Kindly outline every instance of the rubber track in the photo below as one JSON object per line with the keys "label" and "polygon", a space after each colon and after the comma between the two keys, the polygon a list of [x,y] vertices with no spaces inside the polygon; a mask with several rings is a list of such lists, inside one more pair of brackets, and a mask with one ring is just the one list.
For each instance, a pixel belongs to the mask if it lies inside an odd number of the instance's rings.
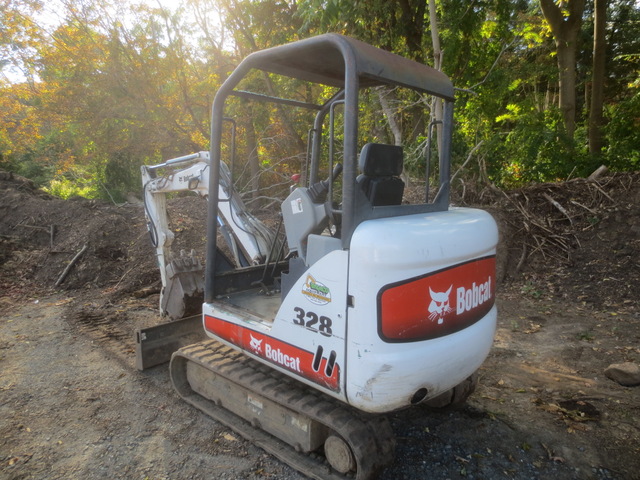
{"label": "rubber track", "polygon": [[[319,480],[370,479],[393,460],[395,445],[393,431],[386,417],[379,415],[368,415],[308,387],[252,359],[247,356],[216,341],[212,340],[182,348],[173,354],[170,368],[172,381],[177,391],[184,400],[232,429],[253,443],[310,478]],[[194,362],[221,376],[258,394],[318,421],[342,437],[350,446],[356,458],[357,473],[344,475],[331,468],[322,454],[299,452],[283,441],[258,428],[213,402],[194,392],[188,384],[186,376],[186,366],[188,362]]]}

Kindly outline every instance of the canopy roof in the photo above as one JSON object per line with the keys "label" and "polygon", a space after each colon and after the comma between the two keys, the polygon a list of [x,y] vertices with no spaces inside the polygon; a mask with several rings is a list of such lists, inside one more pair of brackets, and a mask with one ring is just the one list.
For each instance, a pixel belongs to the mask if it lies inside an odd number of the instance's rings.
{"label": "canopy roof", "polygon": [[388,84],[401,86],[453,100],[454,94],[453,85],[446,75],[430,67],[367,44],[355,39],[336,34],[326,34],[256,52],[248,56],[241,64],[238,69],[243,71],[252,68],[325,85],[344,88],[347,71],[354,67],[361,87],[375,86]]}

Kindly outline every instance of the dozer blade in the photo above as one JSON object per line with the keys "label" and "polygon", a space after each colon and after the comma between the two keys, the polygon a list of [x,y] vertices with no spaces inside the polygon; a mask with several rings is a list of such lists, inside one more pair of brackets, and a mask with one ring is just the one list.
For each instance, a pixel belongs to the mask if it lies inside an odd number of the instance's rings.
{"label": "dozer blade", "polygon": [[203,327],[201,314],[147,328],[143,328],[135,330],[136,348],[136,366],[140,371],[164,363],[169,362],[173,353],[182,347],[199,342],[207,338]]}
{"label": "dozer blade", "polygon": [[365,480],[373,478],[378,472],[392,461],[395,444],[392,429],[386,417],[360,412],[267,367],[241,353],[212,340],[182,348],[172,356],[170,370],[173,385],[183,399],[233,430],[264,450],[311,478],[318,480]]}

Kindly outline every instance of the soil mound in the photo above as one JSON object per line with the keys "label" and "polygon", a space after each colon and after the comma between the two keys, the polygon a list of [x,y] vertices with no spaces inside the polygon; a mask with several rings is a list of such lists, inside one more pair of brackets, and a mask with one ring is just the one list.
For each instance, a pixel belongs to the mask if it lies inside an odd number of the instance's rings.
{"label": "soil mound", "polygon": [[596,180],[577,179],[565,182],[540,184],[509,192],[492,193],[497,202],[490,209],[498,219],[502,238],[502,257],[506,279],[517,281],[534,293],[540,291],[597,307],[638,306],[637,287],[640,281],[640,172],[615,174]]}
{"label": "soil mound", "polygon": [[118,207],[101,201],[83,199],[79,197],[63,200],[49,195],[38,189],[29,180],[4,172],[0,172],[0,265],[2,288],[17,295],[23,294],[30,295],[36,294],[33,287],[40,289],[53,288],[73,258],[86,246],[84,251],[60,283],[59,288],[75,290],[110,287],[121,294],[129,292],[146,285],[157,283],[159,277],[155,267],[154,255],[147,236],[143,208],[138,205],[126,204]]}

